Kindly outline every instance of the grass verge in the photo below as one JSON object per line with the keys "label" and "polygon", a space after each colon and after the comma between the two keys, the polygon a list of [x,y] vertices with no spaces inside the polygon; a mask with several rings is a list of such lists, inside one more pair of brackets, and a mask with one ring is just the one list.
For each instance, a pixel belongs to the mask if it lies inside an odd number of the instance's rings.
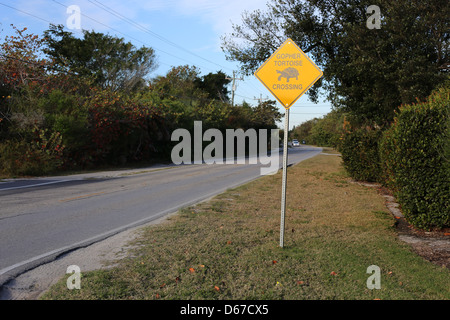
{"label": "grass verge", "polygon": [[[287,299],[450,299],[450,273],[448,269],[437,266],[416,255],[409,246],[398,240],[394,219],[386,208],[382,197],[373,189],[351,183],[341,165],[340,156],[320,155],[288,169],[288,181],[285,247],[279,248],[280,199],[281,195],[281,173],[265,177],[226,192],[209,201],[182,210],[167,223],[146,228],[131,255],[113,268],[83,273],[80,290],[67,290],[66,277],[49,290],[42,299],[264,299],[268,300]],[[367,279],[372,275],[366,271],[371,264],[379,267],[381,289],[367,289]]]}

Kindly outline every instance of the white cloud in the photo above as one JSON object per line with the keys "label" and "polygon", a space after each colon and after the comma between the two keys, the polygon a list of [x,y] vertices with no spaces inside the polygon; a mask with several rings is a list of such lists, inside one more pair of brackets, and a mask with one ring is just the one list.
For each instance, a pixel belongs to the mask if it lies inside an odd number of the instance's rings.
{"label": "white cloud", "polygon": [[198,17],[201,21],[211,25],[214,30],[219,36],[232,31],[232,22],[239,24],[241,21],[241,16],[244,11],[253,11],[259,9],[266,9],[268,0],[163,0],[141,1],[127,1],[128,7],[132,8],[136,11],[163,11],[182,16],[191,16]]}
{"label": "white cloud", "polygon": [[210,24],[218,35],[222,35],[226,33],[230,33],[232,30],[232,22],[239,25],[241,21],[241,16],[244,11],[253,11],[259,9],[265,9],[266,7],[267,0],[186,0],[179,0],[179,9],[182,14],[191,15],[199,16],[204,21]]}

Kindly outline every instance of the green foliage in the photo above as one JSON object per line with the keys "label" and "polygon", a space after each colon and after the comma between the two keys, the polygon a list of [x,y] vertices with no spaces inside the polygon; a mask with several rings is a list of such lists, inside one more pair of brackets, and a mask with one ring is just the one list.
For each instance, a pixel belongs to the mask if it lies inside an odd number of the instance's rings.
{"label": "green foliage", "polygon": [[61,70],[74,72],[83,77],[92,76],[97,84],[103,88],[108,88],[114,91],[120,91],[131,92],[141,88],[145,85],[146,78],[150,72],[154,70],[156,66],[154,50],[152,48],[142,47],[137,49],[129,42],[125,42],[123,38],[119,38],[92,31],[83,31],[83,39],[75,38],[72,33],[64,31],[63,25],[50,25],[50,29],[44,32],[47,47],[45,51],[49,56],[53,58],[57,65]]}
{"label": "green foliage", "polygon": [[257,130],[258,129],[272,129],[277,128],[276,122],[281,120],[282,114],[279,112],[275,101],[269,100],[261,103],[254,107],[249,105],[244,101],[243,105],[238,105],[231,108],[232,112],[225,123],[230,128],[241,128],[245,130],[252,128]]}
{"label": "green foliage", "polygon": [[311,144],[315,144],[310,138],[312,127],[316,124],[319,119],[315,118],[304,122],[300,125],[295,127],[293,130],[292,135],[293,139],[296,139],[300,141],[306,141],[306,143]]}
{"label": "green foliage", "polygon": [[200,78],[200,72],[198,68],[194,66],[183,65],[171,68],[165,76],[158,76],[150,80],[149,88],[141,91],[139,99],[146,103],[150,102],[154,105],[159,107],[161,113],[171,121],[168,121],[176,127],[183,128],[189,128],[193,126],[193,121],[201,119],[193,119],[197,109],[202,108],[209,104],[208,93],[199,88],[197,84]]}
{"label": "green foliage", "polygon": [[62,143],[62,138],[60,132],[54,132],[50,133],[46,130],[39,130],[34,130],[35,138],[31,143],[24,141],[17,141],[11,140],[4,143],[0,144],[0,172],[8,176],[23,175],[42,175],[55,172],[63,163],[63,154],[64,146]]}
{"label": "green foliage", "polygon": [[232,81],[227,78],[226,74],[221,71],[215,73],[210,73],[204,76],[197,78],[195,81],[196,86],[201,89],[208,94],[208,98],[212,100],[216,100],[224,102],[228,101],[228,90],[227,85]]}
{"label": "green foliage", "polygon": [[92,97],[87,101],[85,106],[89,112],[90,124],[89,122],[91,142],[89,153],[92,157],[94,163],[99,163],[122,164],[128,161],[148,160],[157,153],[162,151],[158,148],[159,142],[166,141],[170,138],[163,119],[156,108],[151,105],[145,105],[134,99],[132,97],[124,96],[116,92],[98,89]]}
{"label": "green foliage", "polygon": [[396,116],[392,127],[384,133],[380,148],[380,155],[383,166],[386,183],[396,194],[406,218],[416,227],[428,229],[434,227],[450,226],[450,160],[449,156],[450,134],[450,122],[449,113],[450,91],[448,87],[433,93],[426,102],[402,106]]}
{"label": "green foliage", "polygon": [[334,110],[322,118],[315,118],[305,122],[293,129],[292,136],[300,141],[305,140],[309,144],[326,147],[332,147],[337,148],[339,144],[343,126],[345,114]]}
{"label": "green foliage", "polygon": [[381,130],[375,129],[368,127],[363,127],[354,129],[350,129],[346,123],[345,131],[342,135],[339,150],[342,155],[343,165],[352,178],[359,181],[364,181],[375,182],[379,180],[381,171],[378,148],[379,141],[382,133]]}
{"label": "green foliage", "polygon": [[220,129],[231,128],[253,129],[268,128],[276,128],[276,122],[280,120],[281,116],[274,101],[266,101],[253,108],[245,102],[240,106],[233,107],[225,101],[227,92],[226,86],[228,82],[222,72],[210,73],[205,76],[201,77],[198,68],[186,65],[172,68],[165,76],[159,76],[152,80],[149,90],[143,92],[139,98],[143,101],[151,102],[160,107],[161,112],[180,128],[192,129],[194,121],[203,121],[203,127]]}
{"label": "green foliage", "polygon": [[223,103],[215,101],[211,101],[209,104],[201,105],[197,108],[196,108],[190,116],[191,120],[188,125],[189,129],[193,124],[193,120],[201,120],[203,128],[205,129],[209,128],[226,129],[226,119],[230,119],[229,118],[233,112],[233,108],[228,104]]}
{"label": "green foliage", "polygon": [[55,89],[39,99],[38,105],[40,109],[45,110],[45,125],[51,132],[61,132],[63,143],[66,146],[64,154],[64,167],[68,168],[72,168],[85,165],[86,156],[86,146],[90,144],[89,121],[89,116],[87,108],[83,104],[83,99],[77,95]]}
{"label": "green foliage", "polygon": [[[154,65],[153,50],[145,48],[137,49],[120,39],[95,32],[85,32],[81,40],[59,27],[52,26],[45,32],[46,38],[40,41],[38,36],[24,34],[27,29],[17,30],[18,36],[7,38],[0,46],[0,53],[10,55],[12,59],[0,59],[0,172],[6,176],[47,174],[61,170],[90,168],[107,165],[112,166],[133,162],[168,161],[173,143],[170,139],[170,133],[177,128],[193,129],[194,121],[203,121],[203,129],[213,128],[224,129],[274,128],[281,115],[273,101],[267,101],[255,107],[247,105],[232,107],[227,101],[227,85],[229,81],[221,71],[201,76],[198,68],[191,66],[175,66],[164,76],[157,77],[144,86],[144,78]],[[45,52],[51,60],[41,59]],[[43,42],[47,45],[46,50],[42,46]]]}

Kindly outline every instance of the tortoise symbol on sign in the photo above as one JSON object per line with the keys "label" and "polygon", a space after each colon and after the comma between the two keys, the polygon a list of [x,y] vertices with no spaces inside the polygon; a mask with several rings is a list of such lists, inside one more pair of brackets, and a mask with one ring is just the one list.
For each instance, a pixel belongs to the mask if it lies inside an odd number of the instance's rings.
{"label": "tortoise symbol on sign", "polygon": [[290,67],[283,70],[284,71],[277,70],[277,74],[278,73],[281,75],[278,77],[278,81],[281,81],[281,78],[286,78],[286,79],[288,83],[290,78],[296,78],[294,79],[298,80],[299,73],[297,69]]}

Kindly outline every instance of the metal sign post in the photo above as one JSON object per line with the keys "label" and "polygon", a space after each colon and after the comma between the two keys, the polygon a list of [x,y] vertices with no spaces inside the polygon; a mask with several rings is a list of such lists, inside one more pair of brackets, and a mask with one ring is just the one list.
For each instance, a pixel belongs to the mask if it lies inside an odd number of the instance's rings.
{"label": "metal sign post", "polygon": [[284,239],[285,223],[286,201],[287,174],[288,147],[289,120],[289,109],[286,109],[285,118],[284,135],[283,158],[282,186],[281,212],[280,235],[280,247],[284,248]]}
{"label": "metal sign post", "polygon": [[280,246],[284,247],[284,238],[286,203],[287,169],[288,147],[289,119],[289,108],[323,75],[322,71],[309,58],[291,39],[287,39],[258,69],[254,74],[261,82],[273,95],[281,104],[286,109],[285,118],[284,137],[282,189],[281,212],[280,241]]}

